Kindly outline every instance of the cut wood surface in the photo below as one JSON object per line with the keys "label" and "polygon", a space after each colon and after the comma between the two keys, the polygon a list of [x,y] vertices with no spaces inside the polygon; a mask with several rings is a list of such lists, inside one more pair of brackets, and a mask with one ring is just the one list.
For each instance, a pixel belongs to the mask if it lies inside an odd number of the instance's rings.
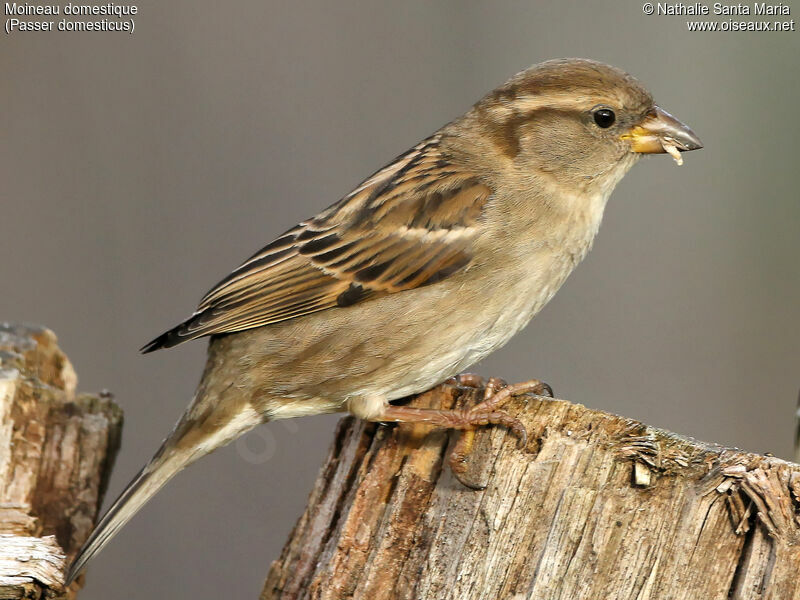
{"label": "cut wood surface", "polygon": [[45,328],[0,323],[0,598],[46,598],[72,596],[80,585],[75,583],[69,591],[62,589],[65,560],[75,553],[89,534],[100,505],[120,439],[122,413],[108,396],[75,395],[77,377],[68,359],[58,347],[55,335]]}
{"label": "cut wood surface", "polygon": [[[457,436],[419,426],[384,426],[345,418],[339,423],[329,455],[306,506],[281,555],[270,567],[260,600],[426,599],[433,600],[556,599],[627,600],[800,599],[800,466],[777,459],[700,442],[567,401],[521,396],[506,407],[524,422],[530,435],[524,452],[502,427],[480,431],[468,468],[470,480],[486,484],[481,492],[461,486],[446,466],[447,448]],[[480,392],[442,386],[413,400],[415,406],[440,407],[476,403]]]}

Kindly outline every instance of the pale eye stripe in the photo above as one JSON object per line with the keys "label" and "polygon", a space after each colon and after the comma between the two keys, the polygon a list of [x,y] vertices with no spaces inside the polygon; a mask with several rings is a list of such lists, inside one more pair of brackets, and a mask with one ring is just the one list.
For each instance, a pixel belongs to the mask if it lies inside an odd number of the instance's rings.
{"label": "pale eye stripe", "polygon": [[545,95],[529,95],[517,96],[511,101],[500,103],[487,107],[490,112],[497,117],[504,118],[516,117],[522,115],[544,109],[552,109],[576,111],[584,111],[588,107],[600,104],[614,105],[619,103],[619,99],[605,98],[597,98],[571,92],[556,92],[552,91]]}

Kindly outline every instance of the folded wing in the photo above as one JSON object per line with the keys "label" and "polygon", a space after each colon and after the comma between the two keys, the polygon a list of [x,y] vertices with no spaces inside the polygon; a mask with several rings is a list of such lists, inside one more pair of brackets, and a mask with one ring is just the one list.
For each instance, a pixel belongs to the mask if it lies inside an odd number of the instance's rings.
{"label": "folded wing", "polygon": [[468,264],[472,256],[472,244],[479,231],[483,209],[491,194],[490,189],[473,174],[455,166],[442,154],[439,135],[426,140],[370,177],[347,196],[312,219],[302,222],[254,255],[205,295],[192,317],[148,344],[142,350],[148,352],[207,335],[235,332],[283,321],[322,310],[346,306],[440,281]]}

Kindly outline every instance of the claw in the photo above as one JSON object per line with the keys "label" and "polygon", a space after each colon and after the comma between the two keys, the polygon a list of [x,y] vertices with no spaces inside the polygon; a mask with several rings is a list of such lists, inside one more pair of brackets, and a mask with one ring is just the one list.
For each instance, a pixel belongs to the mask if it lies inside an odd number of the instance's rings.
{"label": "claw", "polygon": [[462,464],[458,467],[452,462],[450,462],[451,471],[456,479],[464,486],[473,490],[480,491],[486,489],[489,481],[476,481],[470,480],[467,471],[467,467]]}
{"label": "claw", "polygon": [[474,444],[476,426],[495,425],[501,425],[506,427],[519,438],[518,448],[523,449],[527,447],[527,430],[520,420],[502,411],[496,411],[488,413],[464,411],[460,420],[461,426],[466,426],[451,453],[448,460],[451,470],[458,481],[466,487],[477,490],[485,489],[487,482],[476,482],[468,473],[470,463],[468,459]]}

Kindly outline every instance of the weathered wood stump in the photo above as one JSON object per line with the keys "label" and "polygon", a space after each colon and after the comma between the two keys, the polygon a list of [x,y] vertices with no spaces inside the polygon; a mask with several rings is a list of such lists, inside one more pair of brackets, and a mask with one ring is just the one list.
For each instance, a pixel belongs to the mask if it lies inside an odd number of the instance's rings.
{"label": "weathered wood stump", "polygon": [[[306,510],[268,574],[260,600],[505,599],[667,600],[758,599],[800,599],[800,466],[776,459],[695,441],[627,419],[560,400],[528,397],[515,399],[507,409],[524,421],[531,437],[524,452],[501,427],[479,432],[469,468],[471,479],[486,482],[482,492],[463,487],[444,466],[450,435],[420,426],[380,426],[346,418],[340,422],[329,455],[312,492]],[[478,391],[442,387],[414,399],[416,406],[447,406],[477,401]]]}
{"label": "weathered wood stump", "polygon": [[75,395],[77,377],[67,358],[58,347],[55,334],[43,328],[0,323],[0,599],[71,597],[80,585],[75,583],[69,591],[62,588],[65,560],[76,552],[91,530],[103,497],[120,439],[123,413],[107,396]]}

